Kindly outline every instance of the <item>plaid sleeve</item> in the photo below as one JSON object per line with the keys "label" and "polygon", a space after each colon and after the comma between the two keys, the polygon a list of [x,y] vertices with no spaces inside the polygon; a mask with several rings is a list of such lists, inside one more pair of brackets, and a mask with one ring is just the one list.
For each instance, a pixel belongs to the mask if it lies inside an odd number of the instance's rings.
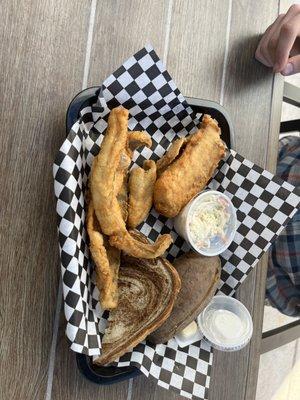
{"label": "plaid sleeve", "polygon": [[[266,294],[271,305],[283,313],[292,316],[300,316],[300,210],[298,210],[294,217],[274,243],[269,254],[269,261],[266,288]],[[277,169],[277,175],[292,184],[300,190],[300,137],[292,136],[287,136],[280,140],[279,145],[279,151]]]}

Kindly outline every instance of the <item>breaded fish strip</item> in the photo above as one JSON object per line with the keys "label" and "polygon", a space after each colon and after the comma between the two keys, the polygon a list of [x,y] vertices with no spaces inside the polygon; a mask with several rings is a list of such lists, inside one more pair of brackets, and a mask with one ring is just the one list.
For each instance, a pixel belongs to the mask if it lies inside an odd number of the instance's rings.
{"label": "breaded fish strip", "polygon": [[152,160],[146,160],[143,164],[143,168],[139,167],[134,169],[130,172],[129,181],[129,197],[128,220],[128,224],[129,228],[134,228],[138,225],[145,219],[149,212],[152,206],[153,200],[153,194],[154,186],[156,179],[156,163]]}
{"label": "breaded fish strip", "polygon": [[109,240],[111,245],[125,251],[130,255],[134,257],[148,258],[155,258],[163,254],[172,242],[171,236],[167,234],[159,237],[154,244],[144,244],[139,242],[128,233],[122,214],[121,208],[118,202],[114,189],[117,169],[119,164],[122,152],[126,149],[127,141],[127,130],[128,110],[118,107],[111,111],[108,121],[108,127],[99,153],[95,158],[92,166],[90,182],[91,193],[96,215],[103,233],[109,236]]}
{"label": "breaded fish strip", "polygon": [[116,172],[114,184],[114,193],[120,206],[122,214],[123,220],[127,222],[128,212],[128,190],[127,186],[128,180],[128,169],[131,162],[131,158],[125,150],[121,155],[120,161]]}
{"label": "breaded fish strip", "polygon": [[115,178],[114,187],[114,192],[120,205],[124,221],[127,221],[128,215],[128,190],[127,186],[128,176],[128,169],[130,165],[132,158],[134,150],[142,146],[146,146],[151,147],[152,143],[151,137],[144,131],[132,131],[127,133],[127,140],[126,147],[123,151],[121,155]]}
{"label": "breaded fish strip", "polygon": [[225,153],[225,146],[220,137],[221,132],[216,121],[208,115],[204,115],[200,129],[194,134],[190,136],[185,148],[180,156],[172,163],[167,168],[156,181],[154,191],[154,205],[157,211],[167,217],[175,217],[188,202],[199,192],[204,189]]}
{"label": "breaded fish strip", "polygon": [[105,310],[116,308],[118,303],[118,274],[120,263],[120,251],[109,244],[108,239],[101,233],[100,226],[96,217],[91,199],[89,201],[87,215],[87,229],[90,241],[90,251],[95,265],[96,279],[96,283],[100,294],[99,299],[102,309]]}
{"label": "breaded fish strip", "polygon": [[128,154],[132,157],[133,153],[133,151],[139,147],[144,146],[146,146],[150,148],[152,145],[152,141],[150,136],[147,132],[143,131],[129,131],[128,134],[127,150]]}
{"label": "breaded fish strip", "polygon": [[147,243],[149,244],[142,243],[134,238],[131,234],[126,231],[119,231],[117,234],[110,236],[110,243],[111,245],[121,249],[129,255],[133,257],[138,258],[153,259],[161,256],[166,250],[172,242],[172,238],[169,234],[165,234],[158,237],[154,244]]}
{"label": "breaded fish strip", "polygon": [[184,138],[179,138],[174,141],[171,145],[168,150],[163,156],[163,157],[156,162],[157,170],[157,175],[160,176],[167,168],[178,156],[180,152],[183,148],[187,141],[187,138],[183,137]]}

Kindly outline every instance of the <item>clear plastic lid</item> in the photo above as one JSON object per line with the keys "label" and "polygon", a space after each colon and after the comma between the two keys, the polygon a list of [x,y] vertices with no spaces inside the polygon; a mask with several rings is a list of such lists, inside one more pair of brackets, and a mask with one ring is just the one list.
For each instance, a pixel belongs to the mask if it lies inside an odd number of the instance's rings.
{"label": "clear plastic lid", "polygon": [[204,336],[211,344],[216,349],[224,351],[236,351],[241,349],[246,346],[252,337],[253,329],[253,325],[251,316],[246,307],[240,302],[234,298],[222,295],[216,295],[211,301],[201,314],[198,316],[197,321],[199,328]]}
{"label": "clear plastic lid", "polygon": [[228,248],[232,241],[236,232],[237,223],[236,212],[234,207],[229,197],[222,193],[214,190],[206,190],[197,195],[189,202],[175,219],[174,224],[178,233],[187,240],[193,249],[200,254],[207,256],[214,256],[222,253]]}

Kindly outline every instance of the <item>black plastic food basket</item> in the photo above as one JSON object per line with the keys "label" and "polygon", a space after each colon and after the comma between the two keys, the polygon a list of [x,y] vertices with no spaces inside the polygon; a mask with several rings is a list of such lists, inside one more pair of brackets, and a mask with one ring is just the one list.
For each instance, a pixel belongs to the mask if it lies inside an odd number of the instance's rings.
{"label": "black plastic food basket", "polygon": [[[108,385],[132,378],[142,373],[134,366],[122,367],[109,366],[105,367],[92,364],[92,358],[83,354],[76,353],[77,365],[81,373],[88,379],[101,385]],[[232,124],[229,116],[226,110],[219,104],[215,102],[207,100],[186,97],[187,102],[197,114],[209,114],[218,121],[220,127],[222,132],[222,138],[226,143],[229,148],[234,148],[234,137]],[[96,101],[100,88],[98,87],[91,87],[82,91],[75,96],[68,107],[66,118],[66,132],[68,134],[73,124],[78,120],[80,110],[87,106],[92,105]]]}

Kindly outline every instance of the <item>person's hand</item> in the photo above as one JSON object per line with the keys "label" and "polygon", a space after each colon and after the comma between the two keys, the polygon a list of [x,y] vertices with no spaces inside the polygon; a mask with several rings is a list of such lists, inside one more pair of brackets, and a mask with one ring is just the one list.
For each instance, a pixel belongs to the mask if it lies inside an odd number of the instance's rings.
{"label": "person's hand", "polygon": [[268,27],[261,39],[255,54],[256,59],[265,65],[272,68],[275,73],[279,72],[283,75],[291,75],[300,72],[300,4],[295,4],[291,6],[286,14],[280,14],[273,24]]}

